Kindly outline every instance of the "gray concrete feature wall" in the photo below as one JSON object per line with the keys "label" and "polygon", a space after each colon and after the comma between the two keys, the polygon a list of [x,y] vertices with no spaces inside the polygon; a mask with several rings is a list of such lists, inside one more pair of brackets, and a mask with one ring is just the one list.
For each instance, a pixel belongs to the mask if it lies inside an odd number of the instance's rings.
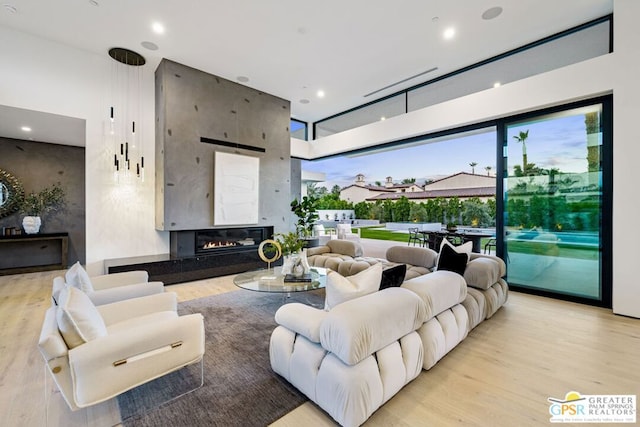
{"label": "gray concrete feature wall", "polygon": [[[265,93],[163,58],[155,74],[156,106],[156,229],[168,231],[214,228],[214,155],[216,151],[258,157],[260,161],[259,172],[259,219],[257,225],[274,225],[276,233],[290,229],[291,173],[290,140],[290,102]],[[201,142],[201,137],[254,147],[265,152]]]}
{"label": "gray concrete feature wall", "polygon": [[[5,138],[0,138],[0,167],[13,175],[22,183],[25,193],[37,192],[59,182],[65,191],[65,208],[59,211],[45,214],[42,219],[41,233],[69,232],[68,266],[79,260],[81,264],[86,264],[85,197],[85,148],[72,146]],[[10,227],[21,228],[24,214],[18,212],[0,219],[0,227]]]}

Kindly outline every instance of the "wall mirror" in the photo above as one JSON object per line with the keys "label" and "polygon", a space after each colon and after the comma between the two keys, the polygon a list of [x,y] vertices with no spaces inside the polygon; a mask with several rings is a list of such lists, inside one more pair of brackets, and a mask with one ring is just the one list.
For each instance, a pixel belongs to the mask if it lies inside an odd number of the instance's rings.
{"label": "wall mirror", "polygon": [[22,185],[18,179],[7,171],[0,169],[0,218],[2,218],[12,214],[18,210],[24,197],[24,191]]}

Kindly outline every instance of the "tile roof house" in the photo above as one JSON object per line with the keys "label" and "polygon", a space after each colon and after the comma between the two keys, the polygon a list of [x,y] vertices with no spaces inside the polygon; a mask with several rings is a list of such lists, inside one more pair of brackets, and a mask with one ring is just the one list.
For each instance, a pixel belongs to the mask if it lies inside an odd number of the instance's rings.
{"label": "tile roof house", "polygon": [[[374,202],[380,200],[390,200],[394,201],[399,199],[403,196],[414,202],[425,202],[430,199],[441,198],[448,198],[457,197],[461,199],[465,199],[476,197],[483,201],[494,198],[496,194],[495,183],[495,177],[460,172],[455,174],[442,178],[427,184],[422,188],[414,184],[410,184],[412,191],[402,191],[409,184],[403,184],[388,188],[383,189],[379,187],[368,186],[360,187],[363,189],[357,194],[364,194],[364,190],[369,191],[369,196],[362,199],[368,202]],[[345,194],[351,195],[356,192],[351,187],[357,187],[357,184],[344,188]],[[417,191],[413,190],[414,186],[421,189]]]}

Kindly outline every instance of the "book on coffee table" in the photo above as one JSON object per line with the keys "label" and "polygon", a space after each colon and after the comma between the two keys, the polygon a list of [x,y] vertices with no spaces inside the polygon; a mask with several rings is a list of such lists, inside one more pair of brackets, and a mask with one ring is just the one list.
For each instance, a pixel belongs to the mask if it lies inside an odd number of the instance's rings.
{"label": "book on coffee table", "polygon": [[300,276],[297,276],[293,274],[286,274],[284,278],[284,282],[310,282],[312,281],[311,276],[311,274],[304,274]]}

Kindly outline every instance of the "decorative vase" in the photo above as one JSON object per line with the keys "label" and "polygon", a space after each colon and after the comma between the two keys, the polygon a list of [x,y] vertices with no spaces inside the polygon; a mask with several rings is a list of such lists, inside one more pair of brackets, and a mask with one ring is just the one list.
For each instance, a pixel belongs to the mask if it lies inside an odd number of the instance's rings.
{"label": "decorative vase", "polygon": [[26,234],[38,234],[41,226],[41,218],[38,216],[24,216],[22,224]]}
{"label": "decorative vase", "polygon": [[294,254],[284,255],[283,257],[282,274],[294,274],[296,265],[299,263],[299,253],[292,253]]}

